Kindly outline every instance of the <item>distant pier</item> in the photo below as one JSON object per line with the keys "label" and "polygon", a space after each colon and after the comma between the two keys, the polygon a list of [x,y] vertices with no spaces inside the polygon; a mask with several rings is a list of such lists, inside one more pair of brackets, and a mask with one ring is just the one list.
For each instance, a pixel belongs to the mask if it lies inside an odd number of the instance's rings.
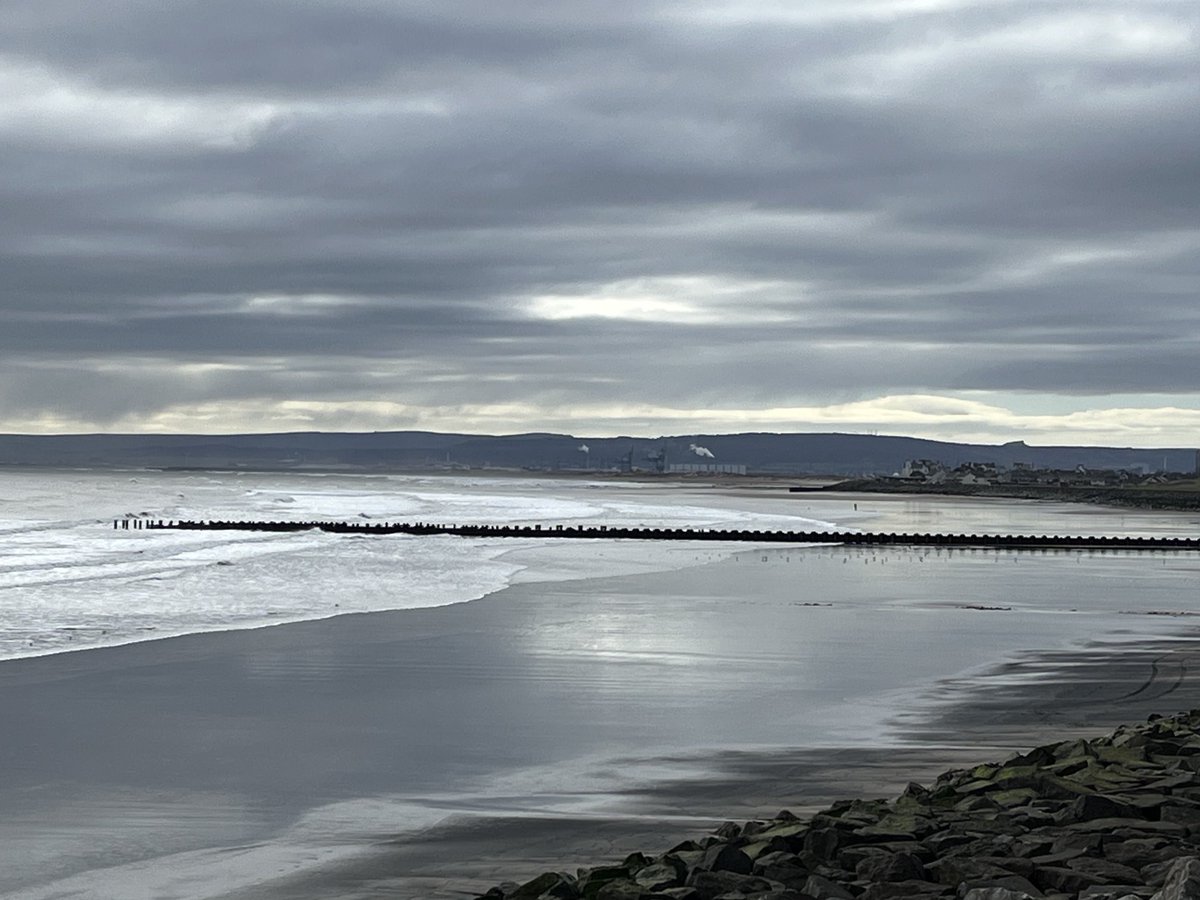
{"label": "distant pier", "polygon": [[299,521],[182,521],[139,519],[113,520],[114,529],[298,532],[314,529],[337,534],[381,535],[396,534],[483,537],[736,542],[802,544],[844,544],[854,546],[896,546],[954,548],[1027,549],[1200,550],[1200,537],[1148,537],[1126,536],[895,533],[890,532],[749,530],[558,525],[503,525],[367,522]]}

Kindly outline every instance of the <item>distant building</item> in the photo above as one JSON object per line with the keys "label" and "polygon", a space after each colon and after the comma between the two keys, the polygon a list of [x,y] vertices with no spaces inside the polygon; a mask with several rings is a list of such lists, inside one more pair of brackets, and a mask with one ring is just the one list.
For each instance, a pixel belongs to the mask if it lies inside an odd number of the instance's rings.
{"label": "distant building", "polygon": [[950,475],[950,479],[966,485],[989,485],[999,481],[1001,474],[996,463],[967,462],[954,469]]}
{"label": "distant building", "polygon": [[922,483],[939,484],[947,480],[948,470],[946,466],[940,462],[928,459],[907,460],[900,473],[900,477],[906,479]]}
{"label": "distant building", "polygon": [[672,474],[716,474],[747,475],[747,469],[746,465],[718,463],[696,464],[671,464],[667,467],[667,471]]}

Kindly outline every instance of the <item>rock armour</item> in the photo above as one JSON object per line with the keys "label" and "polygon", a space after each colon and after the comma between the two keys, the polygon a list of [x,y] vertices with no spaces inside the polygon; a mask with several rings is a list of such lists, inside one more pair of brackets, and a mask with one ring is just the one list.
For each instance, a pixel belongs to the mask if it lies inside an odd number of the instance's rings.
{"label": "rock armour", "polygon": [[635,853],[618,865],[543,874],[523,884],[508,883],[492,888],[478,900],[890,900],[894,898],[996,900],[1200,900],[1200,709],[1170,717],[1152,716],[1144,725],[1122,726],[1106,737],[1049,744],[1000,762],[944,772],[928,787],[911,783],[896,800],[844,800],[804,821],[785,811],[766,821],[728,823],[700,841],[686,841],[655,857]]}

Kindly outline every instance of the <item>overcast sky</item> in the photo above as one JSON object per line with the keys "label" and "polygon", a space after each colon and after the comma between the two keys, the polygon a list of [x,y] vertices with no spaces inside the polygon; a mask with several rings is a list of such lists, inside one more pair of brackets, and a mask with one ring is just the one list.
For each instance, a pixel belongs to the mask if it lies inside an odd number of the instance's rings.
{"label": "overcast sky", "polygon": [[1194,446],[1200,437],[1200,3],[1181,0],[168,0],[5,0],[0,22],[0,431],[551,430],[590,435],[763,431],[873,431],[967,440]]}

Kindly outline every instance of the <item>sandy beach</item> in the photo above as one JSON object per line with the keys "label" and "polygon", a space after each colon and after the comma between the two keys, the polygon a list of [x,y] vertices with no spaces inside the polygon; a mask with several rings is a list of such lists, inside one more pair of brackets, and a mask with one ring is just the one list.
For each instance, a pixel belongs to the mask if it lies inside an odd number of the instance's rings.
{"label": "sandy beach", "polygon": [[[0,761],[0,896],[21,900],[41,898],[456,898],[548,868],[589,864],[705,832],[720,821],[816,808],[840,797],[893,795],[904,783],[1065,734],[1195,705],[1191,643],[1163,639],[1184,632],[1185,618],[1120,613],[1155,564],[1159,601],[1192,573],[1136,556],[892,555],[822,548],[752,552],[683,571],[512,587],[472,603],[169,639],[0,663],[0,720],[21,723],[6,734]],[[1043,594],[1069,575],[1076,594],[1050,602]],[[1067,645],[1090,632],[1109,643],[1085,652]],[[1042,652],[1009,653],[1036,628]]]}

